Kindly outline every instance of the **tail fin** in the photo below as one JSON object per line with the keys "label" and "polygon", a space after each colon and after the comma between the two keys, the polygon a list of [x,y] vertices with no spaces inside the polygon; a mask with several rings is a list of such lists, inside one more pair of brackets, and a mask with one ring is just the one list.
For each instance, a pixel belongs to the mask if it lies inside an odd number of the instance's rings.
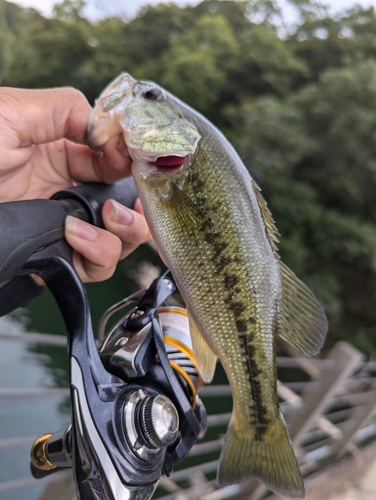
{"label": "tail fin", "polygon": [[258,479],[274,492],[285,496],[304,498],[305,490],[303,482],[282,415],[281,418],[270,424],[260,434],[253,428],[248,432],[235,431],[234,422],[230,421],[219,462],[218,475],[218,481],[221,486],[239,483],[254,478]]}

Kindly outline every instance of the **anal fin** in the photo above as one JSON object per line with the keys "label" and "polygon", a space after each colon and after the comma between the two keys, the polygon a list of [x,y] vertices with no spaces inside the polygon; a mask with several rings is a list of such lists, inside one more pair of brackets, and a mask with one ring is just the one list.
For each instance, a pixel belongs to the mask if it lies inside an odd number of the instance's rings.
{"label": "anal fin", "polygon": [[192,340],[193,350],[196,361],[202,377],[205,383],[210,383],[213,379],[216,367],[217,357],[213,352],[203,337],[199,328],[191,313],[190,313],[188,309],[189,324],[190,332]]}

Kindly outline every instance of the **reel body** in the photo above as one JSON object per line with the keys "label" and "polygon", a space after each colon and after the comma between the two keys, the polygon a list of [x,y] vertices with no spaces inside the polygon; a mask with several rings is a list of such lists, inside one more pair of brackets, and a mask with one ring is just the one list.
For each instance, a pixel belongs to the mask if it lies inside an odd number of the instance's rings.
{"label": "reel body", "polygon": [[104,500],[150,499],[162,474],[171,475],[174,463],[183,459],[196,441],[206,431],[206,411],[198,395],[202,382],[193,354],[186,309],[162,305],[175,290],[174,282],[162,276],[154,282],[146,292],[140,292],[112,307],[103,318],[100,331],[102,338],[106,322],[113,312],[136,303],[115,325],[106,336],[98,351],[92,335],[85,338],[70,335],[70,365],[72,412],[72,425],[56,433],[42,436],[35,441],[31,453],[31,468],[34,477],[42,477],[64,467],[73,467],[78,498],[87,500],[100,498]]}

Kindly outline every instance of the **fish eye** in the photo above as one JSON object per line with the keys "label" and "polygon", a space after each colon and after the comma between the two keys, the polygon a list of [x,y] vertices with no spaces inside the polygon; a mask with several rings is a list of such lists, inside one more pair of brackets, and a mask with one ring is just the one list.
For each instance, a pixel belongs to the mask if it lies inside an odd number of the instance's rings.
{"label": "fish eye", "polygon": [[154,101],[158,100],[161,96],[162,94],[159,88],[152,88],[148,90],[147,90],[143,93],[143,97],[148,100],[152,100]]}

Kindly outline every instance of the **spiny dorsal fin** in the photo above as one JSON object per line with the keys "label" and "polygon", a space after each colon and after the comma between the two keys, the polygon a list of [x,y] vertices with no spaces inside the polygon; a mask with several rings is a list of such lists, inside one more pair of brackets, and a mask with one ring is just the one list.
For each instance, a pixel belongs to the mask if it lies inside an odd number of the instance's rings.
{"label": "spiny dorsal fin", "polygon": [[323,345],[326,335],[328,326],[325,314],[322,307],[308,287],[296,277],[294,273],[281,261],[279,261],[282,286],[282,307],[281,311],[282,315],[280,326],[279,335],[286,341],[301,352],[309,356],[317,354]]}
{"label": "spiny dorsal fin", "polygon": [[261,189],[253,179],[252,182],[252,186],[253,186],[257,201],[260,208],[262,217],[265,225],[265,230],[273,250],[277,257],[278,255],[278,249],[277,244],[280,240],[278,238],[280,235],[276,227],[271,213],[268,207],[266,202],[261,193]]}

